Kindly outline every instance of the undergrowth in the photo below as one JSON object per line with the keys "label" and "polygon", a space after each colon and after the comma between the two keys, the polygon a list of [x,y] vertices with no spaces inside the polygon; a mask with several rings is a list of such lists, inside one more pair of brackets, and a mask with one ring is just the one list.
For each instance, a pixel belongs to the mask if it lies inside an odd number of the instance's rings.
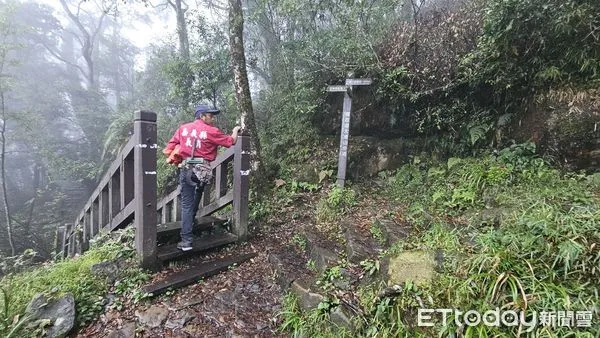
{"label": "undergrowth", "polygon": [[[383,193],[406,207],[405,219],[413,226],[415,235],[393,246],[387,254],[411,250],[442,251],[444,258],[441,268],[431,282],[415,285],[409,282],[400,286],[400,292],[392,297],[376,297],[378,286],[372,285],[358,291],[361,300],[359,315],[355,316],[356,335],[371,337],[491,337],[514,336],[543,337],[600,337],[598,294],[600,275],[600,182],[598,174],[563,173],[550,167],[543,159],[535,155],[535,147],[531,144],[520,144],[477,158],[450,158],[446,163],[430,163],[406,164],[390,176]],[[442,309],[475,310],[481,313],[494,309],[522,311],[530,322],[536,313],[537,325],[530,327],[522,325],[476,326],[457,325],[451,317],[443,327],[441,315],[432,315],[434,327],[417,326],[418,309]],[[566,321],[556,318],[554,326],[541,322],[542,312],[572,311],[573,319],[569,328]],[[305,334],[314,324],[284,316],[287,329]],[[575,316],[584,312],[593,317],[589,327],[576,327],[590,323]]]}
{"label": "undergrowth", "polygon": [[[0,320],[0,336],[4,337],[42,334],[43,328],[36,328],[37,332],[31,332],[32,328],[25,325],[28,319],[24,313],[27,305],[37,293],[42,293],[52,299],[67,293],[73,293],[76,305],[76,325],[84,325],[96,319],[103,310],[106,303],[105,296],[112,286],[105,279],[92,274],[91,269],[92,265],[105,261],[121,259],[125,264],[134,260],[135,252],[133,245],[134,232],[130,229],[120,231],[105,235],[92,244],[90,250],[77,257],[47,264],[30,270],[5,276],[0,282],[0,290],[2,290]],[[135,292],[142,282],[148,279],[148,274],[138,268],[130,267],[121,272],[115,287],[115,293],[118,297],[114,304],[126,302],[130,300],[135,301],[142,297]]]}

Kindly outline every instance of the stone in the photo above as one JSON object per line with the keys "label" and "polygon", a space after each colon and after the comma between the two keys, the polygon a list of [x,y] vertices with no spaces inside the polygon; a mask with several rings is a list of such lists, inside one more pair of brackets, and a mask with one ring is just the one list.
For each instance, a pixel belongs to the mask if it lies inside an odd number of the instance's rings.
{"label": "stone", "polygon": [[342,223],[342,228],[345,229],[344,234],[346,242],[346,252],[348,261],[355,264],[358,264],[365,259],[377,256],[381,253],[383,249],[382,245],[370,236],[368,236],[361,234],[351,220],[344,220]]}
{"label": "stone", "polygon": [[69,293],[55,299],[49,299],[44,295],[40,293],[35,295],[33,299],[28,305],[26,309],[26,315],[31,316],[30,325],[38,326],[40,322],[49,321],[50,325],[46,330],[47,337],[65,337],[73,328],[75,321],[75,301],[73,295]]}
{"label": "stone", "polygon": [[110,284],[114,283],[118,276],[120,271],[119,266],[115,261],[103,261],[105,262],[98,263],[91,266],[91,272],[96,276],[102,278],[106,278],[107,282]]}
{"label": "stone", "polygon": [[268,253],[268,261],[271,265],[274,271],[277,284],[283,289],[288,289],[293,281],[300,275],[301,271],[305,270],[306,260],[299,255],[293,247],[288,246],[279,252]]}
{"label": "stone", "polygon": [[135,335],[137,326],[135,322],[127,322],[123,324],[121,329],[112,331],[107,335],[107,338],[135,338]]}
{"label": "stone", "polygon": [[182,317],[175,319],[169,319],[165,324],[165,328],[176,329],[183,328],[187,323],[195,317],[194,315],[187,313],[182,316]]}
{"label": "stone", "polygon": [[320,241],[316,234],[306,232],[305,237],[307,240],[307,249],[310,259],[314,261],[316,269],[320,272],[324,271],[329,267],[338,263],[339,257],[337,253],[327,247],[334,248],[336,244],[330,243],[326,240]]}
{"label": "stone", "polygon": [[436,267],[435,253],[424,251],[405,251],[389,259],[389,263],[387,270],[388,285],[392,285],[401,284],[410,281],[417,283],[427,282],[433,279]]}
{"label": "stone", "polygon": [[310,310],[315,308],[326,298],[322,295],[311,291],[311,289],[308,285],[308,282],[301,280],[296,280],[291,284],[290,291],[294,293],[298,298],[301,306],[303,310]]}
{"label": "stone", "polygon": [[154,328],[159,327],[164,323],[168,316],[169,312],[168,310],[162,307],[156,306],[152,306],[145,311],[136,311],[135,314],[138,318],[138,321],[143,325],[150,328]]}
{"label": "stone", "polygon": [[330,312],[329,316],[332,322],[340,327],[346,328],[352,331],[354,329],[354,325],[352,323],[351,317],[348,311],[343,304],[338,306]]}

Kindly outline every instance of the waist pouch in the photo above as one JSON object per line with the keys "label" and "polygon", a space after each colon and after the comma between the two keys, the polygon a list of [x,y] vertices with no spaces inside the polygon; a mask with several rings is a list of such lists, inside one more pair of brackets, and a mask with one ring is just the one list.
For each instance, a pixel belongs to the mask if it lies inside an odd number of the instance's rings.
{"label": "waist pouch", "polygon": [[209,161],[202,161],[202,163],[185,163],[184,169],[188,172],[185,176],[189,177],[192,182],[198,184],[198,183],[203,184],[210,184],[213,178],[212,170]]}

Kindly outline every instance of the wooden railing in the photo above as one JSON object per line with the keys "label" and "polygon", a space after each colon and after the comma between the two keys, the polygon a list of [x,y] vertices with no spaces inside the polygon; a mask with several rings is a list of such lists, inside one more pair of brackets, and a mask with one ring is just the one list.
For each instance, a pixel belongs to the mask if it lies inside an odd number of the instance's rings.
{"label": "wooden railing", "polygon": [[[157,158],[157,136],[156,113],[138,110],[135,114],[134,125],[134,133],[102,179],[86,203],[73,224],[67,224],[59,233],[58,240],[63,257],[84,253],[89,247],[90,240],[99,234],[100,230],[111,231],[124,227],[133,221],[135,229],[135,246],[142,266],[151,267],[156,265],[157,235],[157,225],[159,218],[162,223],[179,220],[179,187],[158,202],[157,197],[156,162]],[[239,136],[237,144],[219,156],[212,164],[215,174],[214,194],[206,191],[201,202],[200,215],[209,215],[232,203],[233,232],[239,240],[244,240],[247,235],[248,207],[249,143],[248,136]],[[229,165],[232,161],[233,189],[228,189]]]}

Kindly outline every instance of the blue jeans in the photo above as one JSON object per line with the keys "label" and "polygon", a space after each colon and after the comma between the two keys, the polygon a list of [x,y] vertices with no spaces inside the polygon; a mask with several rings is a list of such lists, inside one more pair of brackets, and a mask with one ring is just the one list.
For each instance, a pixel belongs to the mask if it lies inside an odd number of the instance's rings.
{"label": "blue jeans", "polygon": [[205,184],[199,184],[190,182],[188,170],[182,168],[180,172],[181,204],[182,225],[180,235],[182,241],[191,243],[193,239],[192,233],[195,216],[199,208],[199,204],[201,200]]}

